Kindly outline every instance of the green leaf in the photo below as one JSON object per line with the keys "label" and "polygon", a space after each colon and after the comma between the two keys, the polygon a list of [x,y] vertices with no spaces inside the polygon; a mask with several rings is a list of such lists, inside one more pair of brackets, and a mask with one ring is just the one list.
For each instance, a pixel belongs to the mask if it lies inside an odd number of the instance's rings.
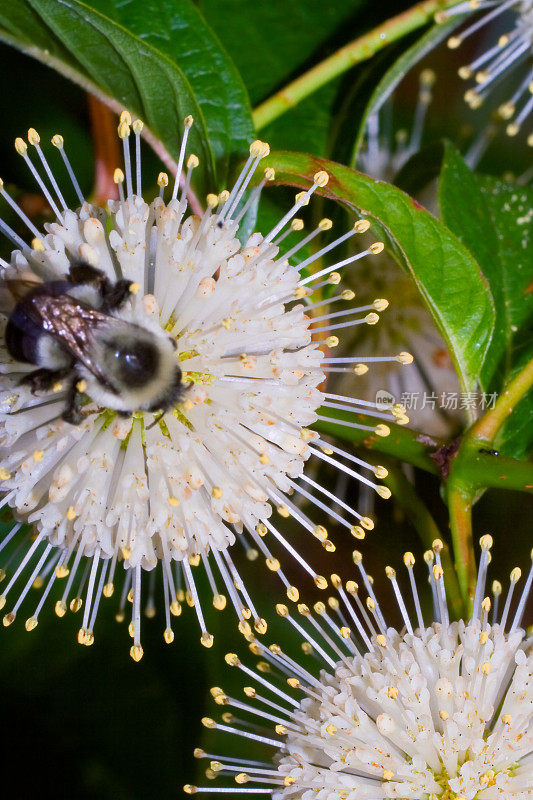
{"label": "green leaf", "polygon": [[225,181],[230,155],[242,155],[254,133],[246,93],[235,67],[212,32],[190,0],[156,2],[136,0],[121,4],[115,0],[96,0],[92,7],[77,0],[14,0],[0,7],[0,38],[47,63],[90,91],[100,92],[141,117],[174,160],[178,155],[184,116],[191,113],[197,121],[191,132],[191,148],[200,158],[201,191],[214,190]]}
{"label": "green leaf", "polygon": [[441,42],[451,34],[461,23],[465,19],[465,15],[456,15],[446,22],[434,25],[400,56],[385,74],[376,87],[369,101],[362,117],[349,164],[355,167],[358,155],[364,140],[368,118],[379,110],[390,97],[409,71]]}
{"label": "green leaf", "polygon": [[276,170],[277,182],[307,187],[315,172],[324,168],[330,175],[330,180],[322,194],[376,221],[378,230],[388,244],[396,259],[412,277],[418,288],[452,354],[462,386],[465,391],[475,391],[494,325],[494,307],[489,288],[474,258],[451,232],[409,196],[393,186],[373,180],[347,167],[301,154],[276,152],[267,160]]}
{"label": "green leaf", "polygon": [[[455,148],[447,144],[439,191],[442,218],[474,255],[489,282],[496,309],[496,321],[493,338],[482,369],[481,380],[483,388],[498,392],[533,356],[533,338],[530,332],[533,321],[533,236],[532,229],[533,187],[521,187],[489,177],[472,174]],[[530,422],[533,411],[533,397],[521,403],[501,434],[500,440],[513,439],[506,451],[514,455],[524,454],[533,438]]]}

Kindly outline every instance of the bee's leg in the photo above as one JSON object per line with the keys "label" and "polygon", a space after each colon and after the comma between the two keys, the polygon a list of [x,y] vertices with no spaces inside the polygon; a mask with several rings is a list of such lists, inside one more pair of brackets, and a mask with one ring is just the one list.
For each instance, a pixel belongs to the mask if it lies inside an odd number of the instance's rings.
{"label": "bee's leg", "polygon": [[51,370],[44,368],[40,368],[28,374],[20,381],[20,385],[30,385],[32,393],[39,391],[49,391],[67,375],[70,369],[60,370]]}
{"label": "bee's leg", "polygon": [[83,397],[77,388],[75,379],[70,385],[66,401],[66,405],[61,417],[67,422],[73,425],[79,425],[83,418],[81,411]]}
{"label": "bee's leg", "polygon": [[104,308],[107,310],[115,310],[121,307],[130,296],[131,292],[132,281],[121,279],[113,285],[105,292],[104,303]]}

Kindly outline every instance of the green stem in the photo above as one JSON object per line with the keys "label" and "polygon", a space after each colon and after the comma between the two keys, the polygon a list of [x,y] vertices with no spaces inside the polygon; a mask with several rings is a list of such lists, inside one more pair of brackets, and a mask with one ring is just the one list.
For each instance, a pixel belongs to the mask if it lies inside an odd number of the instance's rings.
{"label": "green stem", "polygon": [[468,614],[471,613],[477,577],[477,573],[473,545],[472,518],[472,511],[473,497],[470,491],[452,478],[451,474],[448,484],[448,504],[456,573],[458,578],[460,589]]}
{"label": "green stem", "polygon": [[[388,486],[393,494],[395,502],[404,510],[407,518],[416,531],[425,549],[431,549],[435,539],[443,540],[439,529],[431,513],[401,469],[387,461],[385,465],[389,472],[383,483]],[[447,598],[454,618],[458,619],[464,611],[464,607],[457,575],[453,565],[448,545],[444,544],[441,554]]]}
{"label": "green stem", "polygon": [[339,50],[289,84],[257,107],[253,114],[253,118],[256,129],[260,130],[322,86],[348,70],[355,65],[368,59],[383,48],[432,21],[435,13],[457,4],[457,0],[423,0],[408,10],[397,15]]}
{"label": "green stem", "polygon": [[509,382],[496,402],[493,409],[489,410],[480,420],[473,425],[468,435],[468,439],[486,443],[492,443],[500,429],[518,403],[533,386],[533,358],[516,377]]}
{"label": "green stem", "polygon": [[533,493],[533,463],[503,456],[480,453],[477,447],[473,448],[470,441],[468,459],[462,460],[461,473],[470,486],[478,489],[495,488],[528,492]]}

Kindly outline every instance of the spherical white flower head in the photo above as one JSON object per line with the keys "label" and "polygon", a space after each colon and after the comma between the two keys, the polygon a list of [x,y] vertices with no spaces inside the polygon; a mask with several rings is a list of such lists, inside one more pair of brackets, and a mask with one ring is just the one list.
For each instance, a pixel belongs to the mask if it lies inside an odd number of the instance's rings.
{"label": "spherical white flower head", "polygon": [[[329,600],[329,609],[321,602],[314,606],[318,621],[305,606],[298,607],[306,622],[298,623],[284,605],[277,609],[298,631],[305,641],[305,652],[313,651],[325,667],[319,672],[288,657],[276,644],[268,648],[254,643],[253,651],[271,664],[269,679],[243,665],[234,653],[225,658],[263,686],[261,690],[248,686],[244,693],[256,703],[247,705],[228,696],[218,687],[212,691],[217,703],[238,708],[270,721],[275,731],[256,734],[248,723],[231,728],[206,718],[203,724],[260,740],[276,750],[272,765],[215,756],[218,776],[237,773],[237,782],[258,784],[276,798],[371,800],[415,798],[419,800],[526,800],[532,793],[533,652],[520,623],[533,578],[533,565],[517,603],[511,602],[521,570],[513,570],[503,612],[499,613],[500,584],[493,584],[494,603],[483,597],[490,537],[483,537],[480,570],[472,617],[468,622],[449,622],[440,556],[441,541],[426,555],[437,618],[429,627],[425,625],[413,573],[414,557],[409,553],[405,556],[412,592],[411,600],[419,627],[415,629],[407,610],[408,598],[402,595],[393,568],[387,569],[405,626],[402,632],[387,626],[359,553],[355,559],[368,595],[364,603],[353,580],[343,587],[339,576],[331,576],[339,596]],[[299,698],[280,689],[279,677],[301,693]],[[211,791],[188,785],[186,791]]]}
{"label": "spherical white flower head", "polygon": [[[503,80],[515,81],[515,89],[506,101],[498,109],[499,116],[508,122],[507,133],[511,136],[516,136],[533,110],[533,69],[531,65],[533,50],[533,0],[463,0],[454,7],[437,13],[437,21],[444,21],[454,15],[472,12],[481,14],[467,28],[461,29],[447,41],[451,49],[457,49],[464,40],[492,23],[497,37],[471,64],[460,66],[459,75],[466,80],[475,79],[475,87],[466,92],[465,99],[470,106],[475,109],[481,106],[491,93],[493,88]],[[502,35],[499,17],[508,12],[514,17],[514,24]],[[528,144],[533,145],[533,134],[528,131]]]}
{"label": "spherical white flower head", "polygon": [[[38,171],[22,138],[15,143],[57,218],[40,233],[2,186],[0,192],[34,236],[31,247],[2,222],[2,230],[16,245],[9,264],[3,263],[3,297],[9,301],[1,326],[17,324],[18,349],[34,312],[33,297],[47,297],[36,334],[34,320],[27,336],[39,358],[14,357],[9,332],[1,351],[0,477],[5,503],[15,510],[20,520],[32,523],[38,535],[2,594],[1,605],[26,566],[38,560],[36,576],[69,577],[56,610],[64,615],[81,558],[90,559],[80,641],[89,643],[101,593],[112,594],[117,561],[126,569],[121,616],[128,591],[133,599],[134,658],[140,654],[141,572],[161,564],[167,621],[166,640],[172,640],[169,613],[180,613],[180,596],[196,606],[204,644],[210,644],[191,568],[203,560],[217,609],[226,605],[208,561],[211,556],[237,612],[243,633],[250,634],[249,616],[259,631],[266,625],[256,612],[227,550],[239,536],[252,556],[261,550],[272,570],[280,566],[261,539],[268,529],[286,548],[290,547],[269,520],[274,505],[332,547],[323,527],[310,520],[286,495],[308,496],[296,483],[311,452],[326,460],[318,434],[308,429],[327,396],[319,389],[327,371],[344,359],[326,358],[324,348],[334,348],[338,337],[328,335],[338,327],[376,322],[377,315],[351,307],[356,319],[336,325],[338,313],[322,313],[330,302],[347,299],[341,294],[324,301],[320,288],[339,284],[339,269],[384,247],[379,244],[303,278],[300,272],[333,246],[370,227],[366,220],[300,264],[288,260],[316,235],[332,226],[323,223],[281,257],[279,242],[304,227],[295,215],[329,178],[320,171],[281,221],[265,236],[255,232],[243,246],[236,236],[240,219],[274,173],[270,168],[249,196],[244,193],[269,146],[254,141],[249,158],[231,192],[207,196],[207,210],[189,214],[187,196],[198,157],[185,154],[192,118],[187,118],[173,191],[165,201],[168,176],[159,175],[160,194],[150,204],[141,197],[140,124],[124,112],[118,130],[124,146],[124,170],[114,171],[120,197],[99,208],[84,200],[59,135],[53,138],[81,202],[79,210],[69,210],[34,129],[27,136],[42,169]],[[130,379],[110,386],[118,367],[105,346],[100,331],[124,330],[158,345],[158,366],[147,387]],[[342,520],[346,528],[362,531],[373,523],[343,504],[353,519]],[[34,578],[33,573],[4,622],[10,624]],[[69,318],[60,306],[52,287],[59,285],[62,302],[68,297]],[[93,271],[83,278],[73,271],[81,264]],[[389,430],[382,423],[367,429],[381,434]],[[132,129],[135,136],[135,160],[129,152]],[[81,607],[79,592],[69,606]],[[389,491],[362,477],[383,494]],[[157,400],[170,391],[175,400]],[[26,624],[34,628],[37,612]],[[316,581],[324,580],[305,565]]]}

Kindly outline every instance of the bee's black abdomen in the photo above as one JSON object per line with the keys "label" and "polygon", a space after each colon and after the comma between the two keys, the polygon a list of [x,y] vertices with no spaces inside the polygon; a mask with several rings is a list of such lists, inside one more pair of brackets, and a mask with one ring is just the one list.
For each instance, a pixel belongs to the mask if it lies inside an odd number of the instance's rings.
{"label": "bee's black abdomen", "polygon": [[20,303],[13,312],[7,323],[5,334],[5,339],[7,348],[11,356],[17,360],[25,363],[38,364],[38,340],[42,335],[42,329],[28,318],[26,314],[20,308]]}

